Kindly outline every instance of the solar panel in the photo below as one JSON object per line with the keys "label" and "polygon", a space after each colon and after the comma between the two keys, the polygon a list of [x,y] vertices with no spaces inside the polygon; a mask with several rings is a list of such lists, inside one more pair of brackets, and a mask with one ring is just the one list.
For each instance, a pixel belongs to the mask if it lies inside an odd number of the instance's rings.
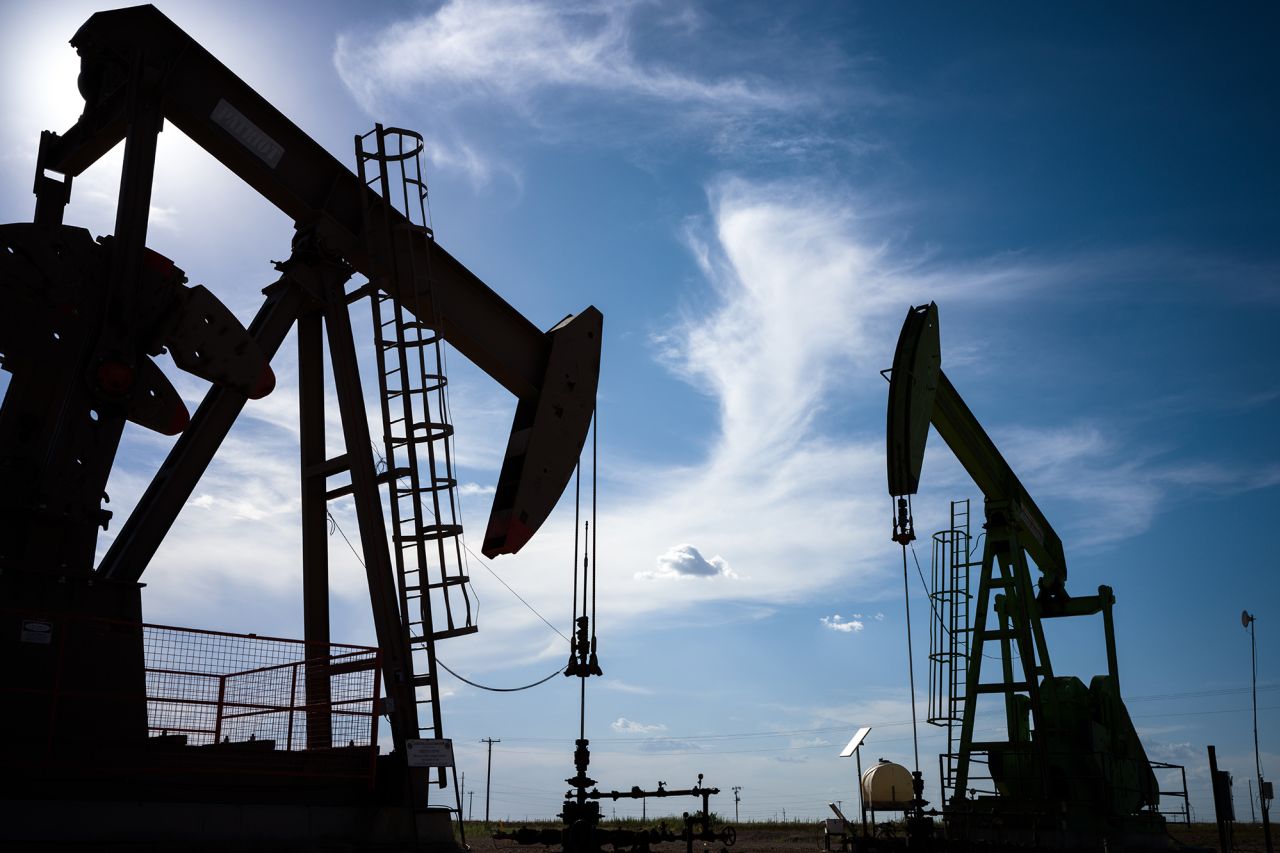
{"label": "solar panel", "polygon": [[862,743],[871,730],[871,727],[867,726],[859,729],[844,749],[839,755],[839,757],[849,757],[853,755],[855,751]]}

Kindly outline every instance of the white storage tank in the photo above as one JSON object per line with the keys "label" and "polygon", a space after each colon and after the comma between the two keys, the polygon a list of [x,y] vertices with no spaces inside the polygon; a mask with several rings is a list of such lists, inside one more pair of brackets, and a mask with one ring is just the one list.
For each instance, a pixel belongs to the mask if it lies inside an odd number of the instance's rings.
{"label": "white storage tank", "polygon": [[877,763],[864,772],[861,779],[861,786],[863,801],[867,808],[878,811],[905,810],[913,799],[912,780],[911,773],[903,766],[881,758]]}

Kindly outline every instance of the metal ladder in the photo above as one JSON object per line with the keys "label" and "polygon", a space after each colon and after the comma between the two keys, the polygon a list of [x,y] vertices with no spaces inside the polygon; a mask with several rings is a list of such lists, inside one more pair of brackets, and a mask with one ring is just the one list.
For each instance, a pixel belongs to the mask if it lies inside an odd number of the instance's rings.
{"label": "metal ladder", "polygon": [[948,749],[940,757],[940,782],[945,803],[954,787],[957,729],[963,718],[972,631],[970,571],[974,563],[971,559],[970,501],[966,499],[950,502],[950,528],[933,533],[930,641],[929,666],[929,704],[927,722],[947,728]]}
{"label": "metal ladder", "polygon": [[[418,231],[433,240],[426,213],[427,188],[422,172],[423,137],[413,131],[379,126],[355,140],[360,178],[407,220],[393,227],[390,218],[373,211],[367,229],[371,240],[379,240],[398,282],[412,282],[413,297],[425,293],[427,298],[395,299],[375,279],[371,302],[383,426],[384,464],[392,544],[400,601],[402,626],[411,649],[420,738],[443,738],[436,656],[437,641],[476,632],[475,609],[469,593],[451,441],[453,433],[449,412],[443,342],[430,307],[430,259],[396,231]],[[445,768],[437,768],[435,784],[443,789],[448,783]],[[455,791],[460,819],[461,791]]]}

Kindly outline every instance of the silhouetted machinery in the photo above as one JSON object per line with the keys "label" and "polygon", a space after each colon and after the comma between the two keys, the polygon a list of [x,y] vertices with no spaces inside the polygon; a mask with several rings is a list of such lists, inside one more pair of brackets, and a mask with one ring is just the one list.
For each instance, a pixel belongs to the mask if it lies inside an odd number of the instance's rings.
{"label": "silhouetted machinery", "polygon": [[[696,843],[705,851],[713,843],[722,843],[721,852],[736,844],[736,829],[730,825],[715,828],[709,804],[710,797],[720,793],[720,788],[703,786],[703,774],[698,774],[697,783],[690,789],[667,789],[661,781],[655,790],[644,790],[635,785],[628,791],[586,791],[586,785],[577,786],[577,797],[572,791],[566,799],[562,827],[538,829],[523,827],[508,831],[500,830],[492,834],[495,840],[511,841],[521,845],[541,845],[560,848],[563,853],[601,853],[605,848],[630,853],[649,853],[655,844],[684,842],[686,853],[692,853]],[[677,834],[662,821],[655,827],[634,829],[600,827],[599,803],[604,800],[688,797],[701,798],[701,809],[692,813],[684,811],[681,818],[682,827]]]}
{"label": "silhouetted machinery", "polygon": [[[547,518],[572,474],[594,411],[603,316],[592,306],[542,332],[438,245],[420,212],[426,183],[403,169],[421,153],[421,137],[390,127],[356,138],[360,176],[347,169],[156,9],[143,6],[94,14],[74,36],[85,112],[66,133],[42,133],[36,170],[34,222],[0,226],[0,350],[11,381],[0,414],[0,720],[6,734],[0,750],[0,840],[413,842],[422,836],[428,785],[446,785],[433,643],[476,630],[463,575],[445,564],[462,530],[452,515],[454,487],[438,347],[445,340],[515,395],[518,403],[483,545],[486,556],[517,552]],[[143,625],[139,580],[246,402],[273,390],[271,360],[294,325],[298,328],[304,641],[292,641]],[[297,223],[292,249],[248,329],[205,287],[188,286],[182,269],[145,246],[158,135],[168,120]],[[339,645],[328,636],[327,504],[354,498],[378,644],[372,648]],[[100,563],[94,566],[97,536],[112,520],[104,490],[126,421],[179,439]],[[97,239],[62,221],[75,178],[123,139],[125,148],[114,235]],[[375,464],[348,310],[362,298],[373,308],[383,405],[385,468]],[[213,384],[192,417],[154,359],[167,351],[176,366]],[[342,427],[342,454],[325,453],[323,344],[327,340]],[[389,720],[392,752],[378,751],[378,719]],[[387,530],[381,490],[385,487],[392,518]],[[350,291],[345,285],[356,272],[368,280]]]}
{"label": "silhouetted machinery", "polygon": [[[909,498],[917,491],[927,436],[932,424],[985,496],[985,535],[978,591],[969,623],[967,538],[959,556],[964,580],[934,591],[937,619],[952,651],[934,656],[949,666],[940,683],[951,685],[936,719],[958,729],[957,750],[941,757],[947,840],[975,845],[1015,844],[1068,849],[1163,847],[1166,842],[1156,779],[1121,697],[1112,616],[1114,597],[1109,587],[1099,586],[1097,595],[1069,596],[1066,589],[1067,566],[1059,537],[941,369],[937,306],[932,303],[909,310],[898,342],[891,375],[887,425],[888,490],[897,503],[893,537],[904,545],[915,538]],[[1054,674],[1042,620],[1099,614],[1103,617],[1108,671],[1086,685],[1076,677]],[[1032,585],[1031,564],[1041,572],[1037,591]],[[961,618],[954,618],[947,608],[961,609]]]}

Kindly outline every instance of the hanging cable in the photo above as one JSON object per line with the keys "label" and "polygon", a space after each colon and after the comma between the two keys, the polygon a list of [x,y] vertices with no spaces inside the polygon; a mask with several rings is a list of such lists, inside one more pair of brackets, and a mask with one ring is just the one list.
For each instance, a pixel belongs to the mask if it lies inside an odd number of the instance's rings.
{"label": "hanging cable", "polygon": [[917,719],[911,629],[909,602],[908,568],[906,555],[907,549],[905,542],[902,546],[903,561],[904,601],[906,614],[909,678],[911,697],[912,719],[912,734],[915,765],[914,770],[919,775],[919,761]]}
{"label": "hanging cable", "polygon": [[909,575],[907,559],[907,547],[916,537],[914,526],[910,495],[891,497],[891,503],[894,507],[892,540],[899,543],[902,549],[904,596],[907,636],[909,676],[911,699],[913,743],[915,763],[915,769],[913,775],[913,785],[916,789],[916,801],[921,799],[922,784],[919,766],[918,737],[915,686],[909,600]]}
{"label": "hanging cable", "polygon": [[598,622],[596,612],[596,605],[598,556],[596,548],[596,540],[598,528],[596,511],[597,505],[597,454],[598,414],[593,405],[592,426],[592,458],[591,551],[592,555],[591,574],[592,595],[591,600],[591,616],[592,624],[591,647],[589,666],[594,671],[598,671],[597,640]]}
{"label": "hanging cable", "polygon": [[533,688],[551,680],[561,673],[559,667],[549,675],[537,681],[523,686],[506,688],[500,687],[493,687],[480,684],[460,675],[449,667],[437,657],[435,662],[457,679],[475,688],[493,692],[517,692]]}
{"label": "hanging cable", "polygon": [[574,542],[571,557],[573,580],[571,630],[577,619],[578,575],[577,559],[578,543],[578,529],[580,521],[581,462],[575,468],[575,507],[574,530]]}
{"label": "hanging cable", "polygon": [[576,626],[578,621],[578,567],[577,563],[578,537],[578,527],[580,519],[581,487],[581,459],[575,468],[575,495],[574,540],[571,555],[572,579],[572,587],[570,635],[569,660],[563,674],[568,677],[574,674],[578,654]]}
{"label": "hanging cable", "polygon": [[576,676],[579,680],[579,726],[574,753],[575,776],[567,780],[574,790],[567,795],[573,800],[566,800],[564,816],[567,824],[571,814],[587,814],[586,804],[590,796],[587,789],[596,782],[587,775],[590,762],[589,741],[586,737],[585,725],[586,713],[586,684],[589,677],[603,675],[597,656],[596,603],[596,574],[594,562],[596,538],[592,523],[596,521],[597,477],[596,473],[597,451],[594,411],[592,417],[592,494],[591,517],[585,522],[582,545],[581,583],[582,587],[581,611],[578,610],[578,527],[581,505],[581,455],[579,460],[577,485],[575,489],[575,515],[574,536],[575,584],[573,592],[574,630],[569,663],[564,672],[565,677]]}
{"label": "hanging cable", "polygon": [[[571,641],[564,634],[538,611],[500,576],[481,558],[472,552],[472,556],[500,583],[532,613],[558,635],[567,642]],[[338,524],[332,513],[328,512],[328,518],[331,525],[342,537],[362,567],[365,567],[365,563],[361,555]]]}

